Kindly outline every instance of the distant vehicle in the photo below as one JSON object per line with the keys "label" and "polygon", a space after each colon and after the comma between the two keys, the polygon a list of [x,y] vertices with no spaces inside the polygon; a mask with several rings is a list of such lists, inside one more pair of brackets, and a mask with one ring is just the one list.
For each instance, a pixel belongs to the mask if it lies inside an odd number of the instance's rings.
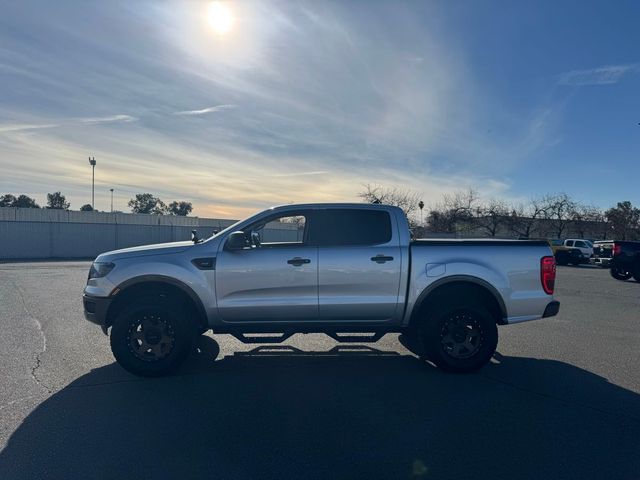
{"label": "distant vehicle", "polygon": [[566,239],[563,241],[563,245],[570,248],[576,249],[580,251],[579,263],[589,263],[592,256],[594,252],[593,245],[589,240],[581,239]]}
{"label": "distant vehicle", "polygon": [[603,240],[601,241],[597,241],[593,243],[594,253],[592,259],[592,263],[603,268],[609,268],[613,254],[614,240]]}
{"label": "distant vehicle", "polygon": [[[110,342],[115,358],[127,371],[144,376],[160,376],[178,365],[188,355],[197,334],[212,329],[214,333],[227,333],[246,343],[280,343],[296,333],[325,333],[338,342],[375,342],[388,332],[400,332],[419,350],[421,357],[448,371],[466,372],[478,369],[490,361],[498,341],[497,326],[557,315],[560,305],[553,297],[556,267],[547,241],[433,239],[411,241],[407,219],[401,208],[385,205],[343,204],[308,204],[274,207],[238,223],[201,242],[194,233],[193,241],[137,247],[100,254],[92,265],[83,298],[86,319],[102,326],[105,333],[111,328]],[[285,223],[298,224],[301,235],[286,239],[270,237],[268,225]],[[370,333],[365,338],[356,332]]]}
{"label": "distant vehicle", "polygon": [[633,277],[636,281],[640,282],[640,242],[628,241],[613,241],[613,256],[611,260],[611,268],[610,272],[612,277],[619,280],[627,280]]}
{"label": "distant vehicle", "polygon": [[546,239],[552,251],[558,265],[564,266],[569,264],[578,265],[583,262],[582,257],[582,252],[576,248],[565,246],[562,240],[558,239]]}

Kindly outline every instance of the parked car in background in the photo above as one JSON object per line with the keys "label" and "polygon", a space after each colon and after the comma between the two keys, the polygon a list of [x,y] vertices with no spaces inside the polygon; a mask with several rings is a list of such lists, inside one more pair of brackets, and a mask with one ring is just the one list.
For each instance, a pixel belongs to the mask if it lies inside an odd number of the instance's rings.
{"label": "parked car in background", "polygon": [[564,266],[569,264],[578,265],[582,262],[582,252],[577,248],[565,246],[562,240],[558,239],[548,239],[546,240],[551,248],[557,264]]}
{"label": "parked car in background", "polygon": [[620,280],[627,280],[633,277],[636,281],[640,282],[640,242],[630,241],[613,241],[613,256],[611,260],[611,274],[613,278]]}
{"label": "parked car in background", "polygon": [[592,259],[592,263],[603,268],[609,268],[613,254],[614,240],[603,240],[594,242],[593,247],[594,251]]}
{"label": "parked car in background", "polygon": [[594,252],[593,245],[589,240],[583,239],[565,239],[562,244],[567,247],[572,248],[580,252],[579,257],[579,263],[589,263],[592,256]]}
{"label": "parked car in background", "polygon": [[[486,239],[410,240],[409,225],[401,208],[385,205],[343,204],[307,204],[275,207],[233,225],[205,241],[181,242],[130,248],[101,254],[92,265],[83,298],[86,319],[100,325],[105,333],[111,328],[111,347],[117,361],[130,372],[147,376],[162,375],[178,365],[186,356],[197,334],[212,329],[214,333],[229,333],[245,343],[280,343],[296,333],[323,333],[340,342],[376,341],[388,332],[400,332],[427,359],[445,371],[470,372],[488,363],[494,353],[498,339],[497,327],[557,315],[560,305],[553,297],[556,269],[548,242]],[[270,237],[268,226],[285,222],[298,224],[301,234],[286,240]],[[353,334],[357,332],[368,332],[368,337]]]}

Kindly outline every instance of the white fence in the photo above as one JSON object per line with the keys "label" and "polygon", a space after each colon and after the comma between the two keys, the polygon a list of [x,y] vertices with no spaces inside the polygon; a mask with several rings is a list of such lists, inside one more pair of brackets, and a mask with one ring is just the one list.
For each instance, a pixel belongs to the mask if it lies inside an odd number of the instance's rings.
{"label": "white fence", "polygon": [[[189,240],[191,230],[196,229],[200,238],[205,238],[233,224],[235,220],[156,215],[73,211],[2,207],[0,211],[0,260],[24,259],[79,258],[93,258],[102,252],[134,246],[184,240]],[[295,225],[283,225],[273,229],[270,236],[277,235],[283,241],[296,239],[299,234]]]}

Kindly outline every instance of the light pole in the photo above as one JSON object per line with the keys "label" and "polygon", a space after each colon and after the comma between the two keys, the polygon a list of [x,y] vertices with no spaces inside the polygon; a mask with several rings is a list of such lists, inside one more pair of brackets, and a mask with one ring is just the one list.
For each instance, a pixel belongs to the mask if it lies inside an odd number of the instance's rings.
{"label": "light pole", "polygon": [[425,224],[424,223],[423,218],[423,209],[425,204],[421,199],[418,204],[420,210],[421,216],[421,225]]}
{"label": "light pole", "polygon": [[95,210],[94,186],[95,184],[95,170],[96,162],[95,157],[89,157],[89,162],[92,167],[92,203],[91,205],[93,210]]}
{"label": "light pole", "polygon": [[113,195],[114,189],[112,188],[110,188],[111,196],[111,213],[113,213]]}

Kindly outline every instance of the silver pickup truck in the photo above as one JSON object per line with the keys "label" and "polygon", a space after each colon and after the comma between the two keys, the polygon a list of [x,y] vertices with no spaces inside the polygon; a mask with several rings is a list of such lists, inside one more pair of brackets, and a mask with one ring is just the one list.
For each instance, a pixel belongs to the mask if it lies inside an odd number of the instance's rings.
{"label": "silver pickup truck", "polygon": [[495,240],[411,240],[408,222],[402,210],[394,206],[357,204],[305,204],[274,207],[237,223],[207,239],[145,246],[101,253],[91,267],[83,297],[85,317],[110,332],[111,347],[116,360],[127,370],[138,375],[157,376],[176,368],[188,354],[198,334],[211,330],[216,334],[230,334],[247,343],[281,342],[296,333],[321,332],[341,342],[376,341],[389,332],[399,332],[422,358],[447,371],[462,372],[474,371],[490,361],[498,342],[497,326],[555,316],[560,304],[554,300],[555,260],[545,241]]}

